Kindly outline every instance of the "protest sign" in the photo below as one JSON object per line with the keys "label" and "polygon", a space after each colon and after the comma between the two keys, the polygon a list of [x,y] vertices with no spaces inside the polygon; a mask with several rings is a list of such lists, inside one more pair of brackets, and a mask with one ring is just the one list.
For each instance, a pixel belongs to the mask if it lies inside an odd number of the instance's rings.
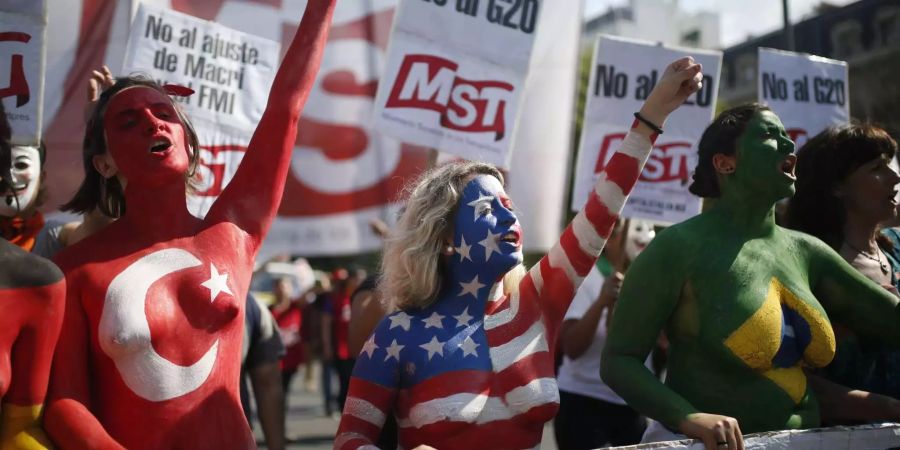
{"label": "protest sign", "polygon": [[[300,120],[298,138],[279,214],[262,247],[258,261],[278,252],[310,256],[351,254],[379,249],[383,242],[368,227],[372,217],[393,224],[403,186],[418,176],[427,163],[427,152],[420,147],[391,138],[375,129],[372,118],[376,88],[383,70],[397,0],[375,0],[364,2],[340,1],[337,6],[321,69]],[[522,105],[527,110],[518,129],[516,151],[510,167],[508,191],[519,205],[519,217],[528,236],[525,250],[546,251],[559,237],[561,220],[559,207],[565,195],[565,178],[581,14],[578,0],[561,0],[561,6],[542,15]],[[84,133],[84,92],[91,69],[107,64],[120,76],[132,16],[139,8],[138,3],[97,0],[48,0],[51,26],[48,30],[47,85],[45,123],[49,149],[47,165],[50,195],[46,212],[69,200],[83,179],[81,146]],[[293,36],[306,4],[305,0],[297,2],[196,0],[188,3],[163,0],[152,3],[170,6],[175,10],[286,45]],[[206,181],[197,189],[211,195],[220,190],[236,168],[245,146],[206,146],[201,152],[201,173]],[[195,124],[202,119],[189,112]],[[136,68],[146,73],[152,66]],[[217,128],[224,134],[232,130]]]}
{"label": "protest sign", "polygon": [[669,63],[683,56],[691,56],[703,66],[703,87],[668,118],[637,184],[623,209],[622,216],[628,218],[638,218],[660,223],[677,223],[700,212],[700,199],[689,193],[690,178],[697,161],[696,146],[703,131],[714,115],[721,67],[721,52],[705,50],[668,47],[651,43],[606,36],[601,36],[597,42],[589,84],[571,208],[578,211],[584,205],[598,175],[621,143],[634,120],[633,113],[638,111]]}
{"label": "protest sign", "polygon": [[12,130],[11,140],[14,144],[27,145],[36,145],[41,138],[42,127],[45,54],[45,31],[47,23],[46,1],[35,1],[9,0],[0,7],[0,99]]}
{"label": "protest sign", "polygon": [[451,153],[464,158],[508,167],[522,91],[527,74],[543,0],[461,0],[453,2],[446,0],[422,1],[400,1],[384,74],[376,99],[375,122],[380,130],[398,139]]}
{"label": "protest sign", "polygon": [[163,85],[171,83],[188,87],[194,91],[192,95],[175,97],[190,117],[201,143],[200,186],[189,200],[190,209],[196,215],[203,216],[233,176],[266,105],[271,84],[278,65],[280,45],[276,42],[258,37],[174,11],[141,3],[132,24],[123,66],[123,73],[145,73]]}
{"label": "protest sign", "polygon": [[848,68],[847,63],[811,55],[764,48],[760,48],[758,55],[758,97],[760,102],[769,106],[780,118],[789,134],[799,149],[809,139],[829,126],[848,123],[849,119],[849,97]]}

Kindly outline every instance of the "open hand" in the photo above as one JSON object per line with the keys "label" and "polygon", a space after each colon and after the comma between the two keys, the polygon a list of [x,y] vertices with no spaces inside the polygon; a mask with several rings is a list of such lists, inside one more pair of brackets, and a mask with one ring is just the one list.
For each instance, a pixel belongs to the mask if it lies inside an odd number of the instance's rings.
{"label": "open hand", "polygon": [[659,81],[651,92],[640,112],[643,117],[661,127],[670,113],[674,111],[686,101],[688,97],[699,90],[702,86],[702,66],[694,61],[690,56],[678,59],[669,65]]}
{"label": "open hand", "polygon": [[105,65],[97,70],[93,70],[91,76],[88,81],[87,90],[87,103],[85,109],[85,117],[86,121],[89,119],[93,111],[94,106],[99,98],[103,90],[107,89],[115,84],[115,80],[109,68]]}
{"label": "open hand", "polygon": [[689,437],[701,440],[707,450],[744,450],[743,437],[736,418],[712,414],[696,413],[690,415],[679,424],[679,431]]}

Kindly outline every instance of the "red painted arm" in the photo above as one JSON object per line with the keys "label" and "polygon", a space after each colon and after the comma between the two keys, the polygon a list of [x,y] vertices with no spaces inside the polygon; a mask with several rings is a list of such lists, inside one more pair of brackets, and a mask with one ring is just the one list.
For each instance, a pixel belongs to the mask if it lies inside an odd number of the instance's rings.
{"label": "red painted arm", "polygon": [[521,287],[528,289],[531,282],[538,294],[549,336],[553,341],[577,289],[599,256],[652,148],[651,136],[643,130],[632,130],[599,176],[585,206],[565,229],[558,243],[530,270]]}
{"label": "red painted arm", "polygon": [[257,245],[261,242],[268,230],[280,204],[296,138],[299,117],[316,77],[324,49],[336,0],[309,0],[298,30],[279,68],[272,85],[266,109],[252,137],[245,155],[234,177],[205,218],[209,224],[223,221],[233,223],[255,238]]}
{"label": "red painted arm", "polygon": [[81,305],[80,293],[77,286],[67,272],[69,289],[66,295],[65,312],[60,337],[53,360],[45,419],[45,427],[52,440],[65,449],[124,449],[105,430],[90,410],[90,355],[89,351],[90,337],[87,319]]}

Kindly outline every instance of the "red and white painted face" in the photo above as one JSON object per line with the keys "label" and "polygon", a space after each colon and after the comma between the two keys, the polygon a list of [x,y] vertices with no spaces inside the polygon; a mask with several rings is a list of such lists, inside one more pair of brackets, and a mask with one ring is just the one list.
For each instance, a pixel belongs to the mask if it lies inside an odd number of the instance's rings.
{"label": "red and white painted face", "polygon": [[41,167],[39,151],[36,147],[24,146],[13,146],[11,150],[11,160],[9,188],[6,192],[0,193],[0,217],[13,217],[33,206],[38,194],[40,181]]}
{"label": "red and white painted face", "polygon": [[112,157],[120,174],[124,176],[129,185],[150,186],[159,186],[183,177],[189,166],[188,146],[185,132],[171,99],[167,95],[149,87],[135,86],[124,90],[114,95],[108,105],[104,115],[105,132],[108,151]]}

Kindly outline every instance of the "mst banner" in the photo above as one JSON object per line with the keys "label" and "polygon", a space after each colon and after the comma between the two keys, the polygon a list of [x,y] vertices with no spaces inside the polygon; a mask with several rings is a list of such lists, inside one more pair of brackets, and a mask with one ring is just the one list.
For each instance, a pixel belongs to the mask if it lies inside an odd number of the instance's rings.
{"label": "mst banner", "polygon": [[696,164],[696,146],[704,129],[714,116],[721,64],[721,52],[696,49],[666,47],[652,43],[601,35],[597,41],[584,116],[584,125],[577,163],[574,189],[571,208],[578,211],[583,205],[598,175],[624,138],[634,120],[633,113],[639,109],[669,63],[680,57],[691,56],[703,66],[703,87],[669,117],[644,169],[622,213],[623,217],[638,218],[661,223],[677,223],[700,212],[700,199],[689,193],[690,176]]}
{"label": "mst banner", "polygon": [[46,4],[44,0],[4,0],[0,6],[0,98],[6,115],[12,129],[12,143],[24,145],[35,145],[41,138],[42,126],[45,53],[45,31],[47,24]]}
{"label": "mst banner", "polygon": [[448,152],[466,159],[485,161],[499,166],[508,167],[520,102],[541,12],[543,0],[402,0],[399,5],[383,80],[380,84],[376,101],[375,121],[380,130],[399,139]]}
{"label": "mst banner", "polygon": [[846,124],[849,120],[849,96],[848,67],[846,62],[829,59],[817,56],[764,48],[760,48],[758,55],[758,96],[760,102],[768,105],[780,118],[799,149],[810,138],[832,125]]}
{"label": "mst banner", "polygon": [[238,31],[182,13],[141,3],[132,24],[125,55],[122,73],[145,73],[164,85],[172,83],[188,87],[195,91],[192,95],[177,97],[194,125],[201,143],[201,184],[188,203],[193,214],[203,216],[233,176],[266,105],[268,94],[279,60],[279,43]]}

